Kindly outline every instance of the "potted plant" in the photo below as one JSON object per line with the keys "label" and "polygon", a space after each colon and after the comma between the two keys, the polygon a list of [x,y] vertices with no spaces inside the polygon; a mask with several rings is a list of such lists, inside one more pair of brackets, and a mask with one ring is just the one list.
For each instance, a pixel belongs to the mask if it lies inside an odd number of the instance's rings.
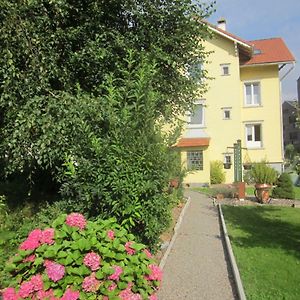
{"label": "potted plant", "polygon": [[244,162],[243,164],[244,170],[250,170],[252,166],[252,163],[250,158],[247,152],[244,157]]}
{"label": "potted plant", "polygon": [[277,171],[271,167],[267,165],[268,164],[264,161],[261,162],[253,164],[251,170],[250,169],[251,176],[253,179],[255,183],[255,195],[257,199],[260,203],[266,203],[269,201],[270,197],[270,191],[272,187],[272,185],[276,182],[278,175]]}

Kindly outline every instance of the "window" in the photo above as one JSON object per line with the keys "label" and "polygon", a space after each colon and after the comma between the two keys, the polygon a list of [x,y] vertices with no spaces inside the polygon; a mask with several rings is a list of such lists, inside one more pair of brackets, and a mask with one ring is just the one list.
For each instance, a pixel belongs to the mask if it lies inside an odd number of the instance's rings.
{"label": "window", "polygon": [[188,114],[188,127],[191,128],[196,128],[203,127],[204,125],[204,110],[203,101],[197,101],[195,105],[194,104],[194,108],[193,112],[189,113]]}
{"label": "window", "polygon": [[221,75],[226,76],[230,75],[229,70],[229,64],[222,64],[220,65],[221,67]]}
{"label": "window", "polygon": [[197,151],[188,151],[187,154],[187,166],[188,170],[203,170],[203,150],[199,150]]}
{"label": "window", "polygon": [[252,83],[245,83],[245,105],[248,106],[258,106],[261,104],[260,87],[260,83],[258,82],[254,82]]}
{"label": "window", "polygon": [[230,120],[231,118],[231,108],[222,108],[223,114],[223,119],[226,120]]}
{"label": "window", "polygon": [[247,124],[246,127],[246,144],[248,148],[261,148],[262,146],[262,145],[261,124]]}
{"label": "window", "polygon": [[187,76],[198,83],[203,83],[203,72],[204,68],[203,67],[203,63],[201,62],[196,62],[192,64],[187,66]]}

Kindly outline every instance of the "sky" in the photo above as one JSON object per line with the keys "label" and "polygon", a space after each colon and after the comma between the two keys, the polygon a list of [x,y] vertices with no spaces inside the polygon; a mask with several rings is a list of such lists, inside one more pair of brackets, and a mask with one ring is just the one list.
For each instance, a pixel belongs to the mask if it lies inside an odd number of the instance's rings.
{"label": "sky", "polygon": [[[216,11],[208,20],[213,24],[217,24],[217,20],[224,16],[227,22],[227,31],[240,37],[245,40],[252,40],[276,37],[281,37],[284,41],[296,59],[296,63],[295,67],[282,82],[282,101],[293,100],[297,99],[297,80],[300,76],[300,0],[218,0],[215,7]],[[285,72],[291,67],[288,65],[281,71]]]}

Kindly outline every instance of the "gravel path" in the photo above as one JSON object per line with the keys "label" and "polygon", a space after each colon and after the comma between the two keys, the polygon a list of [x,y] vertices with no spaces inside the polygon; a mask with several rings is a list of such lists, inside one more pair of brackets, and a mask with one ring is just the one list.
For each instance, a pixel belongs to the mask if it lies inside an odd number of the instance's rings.
{"label": "gravel path", "polygon": [[162,287],[158,295],[160,300],[175,300],[179,299],[198,300],[223,300],[236,299],[229,268],[226,261],[222,241],[220,237],[220,231],[217,208],[212,206],[212,200],[206,196],[192,191],[186,191],[184,196],[191,197],[191,202],[186,212],[179,230],[177,238],[169,255],[164,268],[164,275]]}

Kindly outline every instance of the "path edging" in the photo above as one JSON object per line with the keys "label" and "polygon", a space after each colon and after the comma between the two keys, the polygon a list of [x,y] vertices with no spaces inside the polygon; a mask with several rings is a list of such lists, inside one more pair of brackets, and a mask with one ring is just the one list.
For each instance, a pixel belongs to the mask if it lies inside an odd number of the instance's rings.
{"label": "path edging", "polygon": [[246,300],[246,296],[244,290],[242,282],[238,268],[233,252],[227,230],[222,210],[221,205],[222,204],[218,204],[218,208],[219,216],[221,221],[221,225],[224,237],[226,249],[229,257],[229,259],[233,274],[236,285],[238,295],[240,300]]}
{"label": "path edging", "polygon": [[162,270],[163,269],[166,263],[166,261],[172,248],[175,241],[177,237],[179,228],[180,228],[182,221],[188,206],[190,205],[191,199],[190,197],[187,197],[187,200],[184,207],[181,212],[174,228],[174,233],[171,240],[169,245],[168,245],[167,249],[164,254],[160,262],[159,266]]}

